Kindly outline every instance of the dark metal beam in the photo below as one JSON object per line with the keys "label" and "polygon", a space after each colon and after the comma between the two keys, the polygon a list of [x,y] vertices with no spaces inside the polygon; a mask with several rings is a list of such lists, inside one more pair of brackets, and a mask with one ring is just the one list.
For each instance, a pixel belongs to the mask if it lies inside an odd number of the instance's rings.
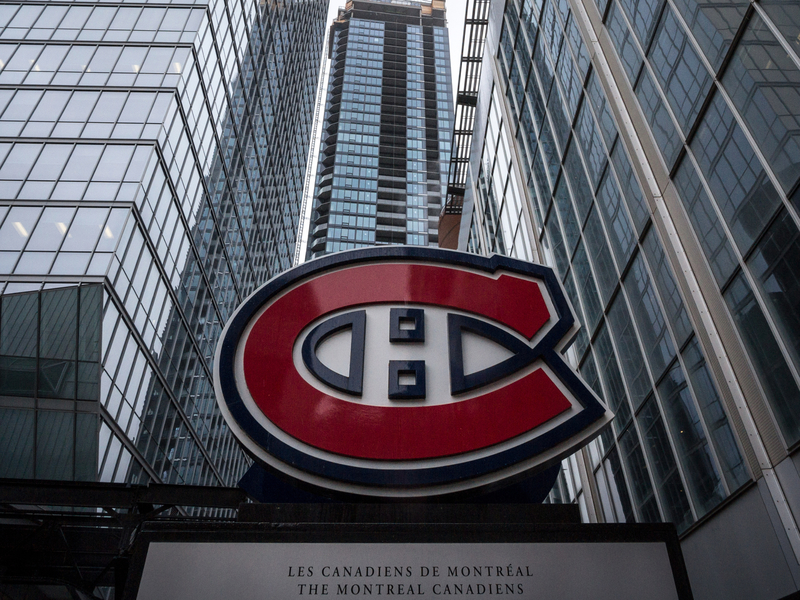
{"label": "dark metal beam", "polygon": [[14,504],[56,506],[126,508],[142,504],[237,509],[239,504],[248,501],[245,492],[239,488],[163,484],[135,485],[104,483],[0,479],[0,504]]}

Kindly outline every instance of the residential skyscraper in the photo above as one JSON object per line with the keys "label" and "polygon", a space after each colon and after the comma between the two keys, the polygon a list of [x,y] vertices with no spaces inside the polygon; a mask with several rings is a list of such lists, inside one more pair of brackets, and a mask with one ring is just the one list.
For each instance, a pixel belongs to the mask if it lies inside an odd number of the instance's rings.
{"label": "residential skyscraper", "polygon": [[211,371],[217,338],[230,313],[257,286],[292,264],[327,7],[321,0],[258,1],[211,0],[185,3],[67,2],[19,2],[0,5],[0,346],[0,477],[143,483],[151,482],[234,486],[249,462],[229,432],[215,404]]}
{"label": "residential skyscraper", "polygon": [[309,259],[344,249],[387,244],[437,245],[438,214],[446,194],[453,116],[453,108],[448,36],[445,19],[445,3],[441,0],[349,0],[330,28],[330,74],[308,247]]}
{"label": "residential skyscraper", "polygon": [[559,275],[583,326],[568,356],[616,414],[611,428],[566,463],[552,500],[579,503],[586,522],[674,521],[696,598],[776,599],[800,588],[800,453],[800,152],[800,54],[797,41],[800,19],[796,3],[778,1],[717,3],[698,0],[503,0],[491,3],[479,85],[458,90],[466,106],[475,105],[469,179],[455,171],[453,199],[441,223],[450,232],[454,216],[461,211],[458,247],[478,253],[502,253],[549,264]]}

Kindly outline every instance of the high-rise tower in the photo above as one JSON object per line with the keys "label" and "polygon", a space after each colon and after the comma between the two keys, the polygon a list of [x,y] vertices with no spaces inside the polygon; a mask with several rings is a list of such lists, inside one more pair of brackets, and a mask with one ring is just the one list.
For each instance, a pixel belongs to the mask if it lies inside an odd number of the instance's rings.
{"label": "high-rise tower", "polygon": [[386,244],[436,245],[438,217],[446,192],[453,116],[448,34],[443,0],[349,0],[331,26],[329,85],[307,254],[311,258],[339,250]]}
{"label": "high-rise tower", "polygon": [[[479,86],[458,93],[475,106],[469,182],[464,191],[459,247],[481,253],[501,252],[554,266],[583,325],[568,355],[616,415],[611,428],[567,462],[553,500],[579,502],[586,522],[670,521],[678,528],[695,598],[778,599],[800,588],[800,311],[800,152],[800,55],[797,37],[800,18],[796,2],[672,0],[503,0],[491,4]],[[460,207],[457,196],[446,216],[450,223]]]}
{"label": "high-rise tower", "polygon": [[124,2],[21,2],[0,4],[0,384],[0,477],[142,483],[153,482],[233,486],[249,462],[229,433],[215,403],[210,373],[217,338],[230,313],[255,287],[292,263],[327,7],[321,0],[257,1],[210,0],[203,2],[132,4]]}

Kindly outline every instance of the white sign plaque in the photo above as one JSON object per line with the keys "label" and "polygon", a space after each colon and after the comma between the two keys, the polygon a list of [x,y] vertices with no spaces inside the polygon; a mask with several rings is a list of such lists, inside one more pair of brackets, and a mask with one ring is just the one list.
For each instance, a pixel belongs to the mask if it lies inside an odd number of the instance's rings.
{"label": "white sign plaque", "polygon": [[138,600],[302,600],[313,597],[334,599],[414,597],[429,600],[440,598],[511,598],[564,600],[677,600],[679,596],[665,542],[626,542],[436,543],[312,543],[150,542],[137,596]]}

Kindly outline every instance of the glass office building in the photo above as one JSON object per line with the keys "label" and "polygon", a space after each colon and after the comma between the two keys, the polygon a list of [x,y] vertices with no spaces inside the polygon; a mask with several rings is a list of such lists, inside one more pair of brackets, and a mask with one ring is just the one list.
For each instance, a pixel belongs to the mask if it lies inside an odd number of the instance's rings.
{"label": "glass office building", "polygon": [[155,482],[234,486],[249,462],[227,429],[215,403],[211,374],[215,343],[230,313],[255,287],[292,265],[327,7],[322,0],[256,1],[207,1],[161,3],[91,2],[21,2],[0,4],[0,477],[138,483]]}
{"label": "glass office building", "polygon": [[552,500],[579,503],[586,522],[675,522],[696,598],[779,598],[800,588],[800,475],[800,44],[800,8],[788,1],[615,0],[496,0],[492,4],[475,107],[469,182],[465,189],[458,244],[461,249],[485,254],[496,252],[545,263],[555,268],[583,326],[567,355],[616,415],[611,428],[565,463]]}
{"label": "glass office building", "polygon": [[340,250],[386,244],[437,245],[439,213],[446,193],[453,119],[453,107],[448,35],[445,20],[445,3],[441,0],[349,0],[330,28],[330,73],[308,247],[309,259]]}

